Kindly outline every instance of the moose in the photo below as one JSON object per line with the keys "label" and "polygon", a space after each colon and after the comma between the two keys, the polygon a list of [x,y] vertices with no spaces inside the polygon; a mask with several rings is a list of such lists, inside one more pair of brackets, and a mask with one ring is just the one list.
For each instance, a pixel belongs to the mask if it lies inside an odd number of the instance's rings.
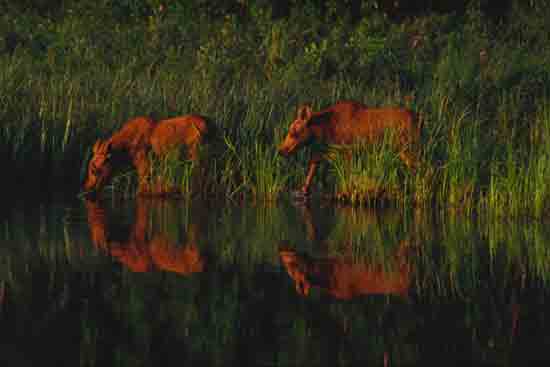
{"label": "moose", "polygon": [[151,150],[159,157],[164,156],[175,149],[183,149],[189,160],[196,161],[200,145],[209,140],[213,133],[213,127],[204,116],[196,115],[186,115],[159,121],[155,121],[148,117],[137,117],[130,120],[123,125],[121,129],[105,140],[98,139],[93,146],[91,158],[88,165],[87,176],[83,186],[86,192],[98,192],[108,183],[113,176],[113,172],[129,165],[134,167],[137,171],[139,181],[138,194],[152,193],[152,189],[147,180],[151,167],[149,154]]}
{"label": "moose", "polygon": [[[330,295],[336,299],[347,300],[364,295],[380,294],[387,295],[395,295],[406,298],[411,286],[411,268],[402,254],[398,253],[396,269],[391,271],[383,269],[382,265],[374,264],[368,264],[361,262],[355,262],[343,256],[336,256],[317,259],[305,254],[301,254],[290,248],[284,241],[279,248],[279,257],[282,264],[294,282],[297,293],[303,296],[307,296],[311,288],[315,286],[325,290]],[[408,247],[403,244],[403,248]]]}
{"label": "moose", "polygon": [[[284,240],[279,243],[279,260],[290,277],[294,282],[297,293],[303,296],[307,296],[313,287],[318,287],[325,293],[336,299],[343,300],[348,300],[356,297],[375,294],[394,295],[407,298],[415,272],[411,260],[412,255],[418,250],[417,241],[414,236],[406,237],[397,242],[394,251],[383,264],[378,261],[369,261],[365,258],[359,259],[351,253],[351,245],[354,241],[352,228],[356,227],[358,222],[363,227],[379,225],[379,221],[382,217],[379,211],[368,209],[358,211],[345,207],[329,210],[325,208],[321,211],[310,207],[314,204],[308,203],[297,207],[298,213],[302,219],[305,226],[307,240],[312,243],[319,256],[314,256],[296,251],[294,246],[288,241]],[[336,243],[327,240],[327,235],[332,232],[333,220],[337,221],[343,234]],[[391,211],[384,213],[384,220],[401,221],[401,215],[393,215]],[[329,246],[334,250],[334,244],[339,249],[338,254],[328,255]]]}
{"label": "moose", "polygon": [[[279,154],[286,157],[292,155],[302,147],[315,143],[337,145],[349,145],[360,142],[374,143],[383,139],[386,133],[391,133],[393,138],[392,145],[397,148],[400,159],[413,171],[417,165],[416,146],[420,139],[420,130],[416,116],[412,111],[402,108],[370,108],[356,101],[340,101],[329,107],[315,113],[309,104],[298,106],[296,118],[290,125],[288,133],[278,148]],[[300,191],[304,196],[308,194],[317,168],[323,157],[322,151],[313,151],[308,166],[308,170],[305,182]]]}
{"label": "moose", "polygon": [[135,219],[128,232],[123,233],[113,220],[113,218],[100,201],[88,199],[86,201],[87,219],[92,242],[96,248],[116,259],[133,272],[146,272],[157,270],[172,272],[181,275],[188,275],[203,272],[206,261],[199,249],[199,232],[197,223],[191,223],[188,228],[185,244],[178,243],[162,232],[154,231],[149,227],[152,205],[160,205],[164,203],[140,197],[136,202]]}

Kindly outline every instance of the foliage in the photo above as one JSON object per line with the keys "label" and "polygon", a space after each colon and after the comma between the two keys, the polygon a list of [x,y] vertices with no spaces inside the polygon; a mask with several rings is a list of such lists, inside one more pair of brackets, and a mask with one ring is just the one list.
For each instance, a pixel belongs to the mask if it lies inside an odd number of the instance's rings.
{"label": "foliage", "polygon": [[[408,106],[418,113],[422,122],[423,167],[414,175],[402,174],[400,165],[384,159],[378,169],[386,177],[394,177],[384,190],[397,186],[402,205],[436,203],[467,211],[496,206],[499,212],[522,213],[533,208],[538,217],[548,212],[550,193],[544,188],[548,170],[545,110],[549,110],[548,93],[550,50],[547,41],[549,8],[534,2],[510,1],[508,9],[497,18],[488,12],[485,2],[467,1],[458,12],[431,8],[431,2],[417,2],[424,10],[396,19],[381,1],[268,2],[232,1],[228,2],[136,0],[94,2],[59,0],[44,12],[40,1],[6,3],[0,21],[0,114],[1,164],[13,175],[4,183],[10,188],[32,189],[39,180],[44,191],[77,192],[93,141],[107,135],[131,117],[146,114],[158,118],[198,112],[214,120],[220,133],[214,166],[205,175],[205,186],[228,197],[252,196],[271,200],[302,181],[308,152],[296,154],[297,162],[280,160],[274,149],[285,133],[297,105],[307,101],[319,109],[341,99],[355,99],[371,106]],[[328,191],[337,192],[337,188],[354,184],[346,172],[336,176],[325,168],[323,173],[330,175]],[[375,182],[368,168],[358,165],[364,182]],[[510,194],[524,209],[506,210]]]}

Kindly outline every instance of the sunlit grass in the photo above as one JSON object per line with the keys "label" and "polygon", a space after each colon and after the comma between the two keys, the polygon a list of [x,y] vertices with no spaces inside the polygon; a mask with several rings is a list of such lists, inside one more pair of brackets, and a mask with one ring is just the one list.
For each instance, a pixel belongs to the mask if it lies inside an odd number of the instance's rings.
{"label": "sunlit grass", "polygon": [[404,202],[406,195],[401,172],[402,163],[397,156],[395,148],[390,142],[391,136],[379,143],[371,144],[359,144],[347,151],[341,147],[329,148],[326,154],[331,163],[336,179],[336,190],[335,195],[338,200],[353,204],[374,204],[385,201]]}
{"label": "sunlit grass", "polygon": [[[547,168],[548,125],[547,70],[542,51],[505,41],[491,47],[486,39],[488,31],[472,13],[439,36],[430,38],[430,28],[441,22],[450,28],[443,18],[426,18],[427,24],[414,22],[402,29],[368,17],[355,26],[340,24],[327,35],[320,31],[318,23],[311,23],[310,36],[304,37],[301,23],[286,19],[266,28],[267,16],[260,11],[249,20],[252,31],[244,32],[234,17],[212,20],[212,24],[188,24],[184,32],[200,32],[200,38],[183,48],[164,31],[180,31],[175,13],[165,22],[156,15],[148,19],[143,33],[136,32],[141,22],[122,25],[107,16],[105,23],[119,25],[108,29],[95,41],[97,19],[73,15],[56,24],[42,24],[52,37],[36,45],[32,42],[0,56],[0,163],[11,174],[6,183],[12,188],[40,181],[44,191],[78,192],[91,147],[96,138],[107,136],[133,116],[148,115],[158,119],[199,112],[215,121],[220,149],[215,156],[197,167],[182,161],[161,162],[153,174],[186,196],[195,184],[204,196],[273,201],[280,199],[282,193],[303,185],[308,149],[296,154],[296,160],[284,161],[275,152],[299,104],[309,102],[318,110],[340,99],[355,99],[370,106],[409,106],[422,117],[421,165],[413,174],[406,171],[390,144],[383,142],[354,149],[351,154],[328,154],[330,169],[321,169],[313,187],[339,201],[354,205],[382,206],[390,202],[400,206],[445,207],[471,215],[474,211],[493,210],[500,215],[544,217],[548,211]],[[128,175],[113,181],[113,192],[136,193]],[[418,30],[424,35],[419,49],[403,48],[405,39]],[[346,35],[350,36],[350,44],[339,49],[333,47]],[[292,14],[297,19],[311,19],[309,14]],[[126,44],[147,45],[139,52]],[[357,50],[368,50],[368,55],[356,55]],[[484,51],[487,59],[480,59],[480,50]],[[389,38],[387,29],[396,33]]]}
{"label": "sunlit grass", "polygon": [[195,162],[185,159],[185,152],[180,152],[180,149],[175,149],[160,157],[150,154],[151,168],[150,173],[146,179],[148,188],[152,194],[164,194],[168,195],[173,194],[188,196],[192,194],[192,174],[196,168]]}

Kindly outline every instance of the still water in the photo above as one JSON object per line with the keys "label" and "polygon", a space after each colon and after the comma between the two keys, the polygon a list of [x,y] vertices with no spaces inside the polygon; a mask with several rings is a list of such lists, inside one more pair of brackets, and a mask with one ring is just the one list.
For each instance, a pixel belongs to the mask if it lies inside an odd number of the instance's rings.
{"label": "still water", "polygon": [[78,201],[4,208],[0,215],[0,365],[5,366],[142,366],[167,365],[334,366],[338,365],[417,366],[436,364],[447,366],[512,366],[548,362],[550,347],[549,287],[550,263],[550,227],[544,222],[467,217],[450,213],[412,212],[334,207],[315,202],[307,206],[290,204],[224,205],[203,202],[109,199],[101,201]]}

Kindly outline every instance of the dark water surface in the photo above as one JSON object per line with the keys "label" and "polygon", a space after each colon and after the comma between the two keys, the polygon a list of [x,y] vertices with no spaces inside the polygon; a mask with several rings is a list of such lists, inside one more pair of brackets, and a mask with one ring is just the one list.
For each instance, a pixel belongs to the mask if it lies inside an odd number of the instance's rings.
{"label": "dark water surface", "polygon": [[431,364],[450,366],[519,366],[550,361],[550,310],[549,306],[550,234],[548,223],[466,218],[457,215],[332,207],[314,203],[307,207],[291,205],[215,206],[211,203],[149,200],[127,201],[111,200],[3,207],[0,218],[0,366],[173,366],[209,365],[316,366],[357,365],[385,366],[421,366]]}

